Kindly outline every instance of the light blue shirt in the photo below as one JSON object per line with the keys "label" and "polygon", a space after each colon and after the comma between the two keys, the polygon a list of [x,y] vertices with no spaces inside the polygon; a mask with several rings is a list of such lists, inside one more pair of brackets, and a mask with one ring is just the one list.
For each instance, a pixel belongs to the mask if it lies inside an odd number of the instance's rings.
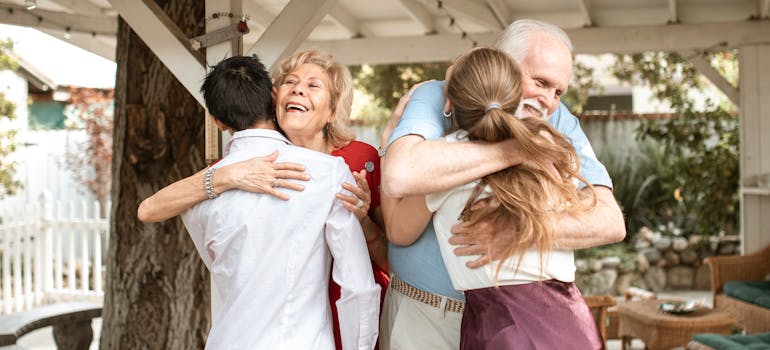
{"label": "light blue shirt", "polygon": [[[453,288],[449,275],[442,259],[432,221],[418,240],[409,246],[401,246],[389,244],[388,257],[391,271],[400,279],[422,290],[464,301],[464,296]],[[451,125],[451,120],[442,116],[445,100],[443,94],[444,81],[435,81],[424,84],[415,90],[397,126],[392,133],[387,146],[400,137],[412,134],[420,136],[427,140],[435,140],[444,135]],[[593,185],[600,185],[612,188],[612,182],[604,166],[596,157],[590,143],[581,128],[578,120],[561,102],[556,110],[547,121],[571,141],[579,157],[582,176]]]}

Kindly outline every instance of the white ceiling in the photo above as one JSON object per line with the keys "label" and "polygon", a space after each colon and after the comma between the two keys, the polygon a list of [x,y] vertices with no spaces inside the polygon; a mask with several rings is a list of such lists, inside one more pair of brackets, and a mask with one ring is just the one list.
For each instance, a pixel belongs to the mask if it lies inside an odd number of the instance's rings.
{"label": "white ceiling", "polygon": [[[768,15],[770,0],[441,0],[338,0],[332,9],[312,31],[302,46],[328,50],[347,63],[375,63],[440,60],[450,59],[475,43],[488,45],[505,25],[516,19],[533,18],[551,22],[565,29],[575,41],[576,51],[585,53],[638,51],[650,49],[674,50],[685,49],[703,49],[724,43],[731,47],[743,42],[770,42]],[[114,57],[117,15],[107,0],[38,0],[38,9],[28,12],[24,7],[24,0],[0,0],[0,23],[30,26],[58,37],[68,36],[71,43],[110,59]],[[243,0],[244,11],[249,17],[251,32],[244,37],[244,47],[247,52],[274,19],[281,13],[289,0]],[[222,5],[229,5],[230,1],[222,1]]]}

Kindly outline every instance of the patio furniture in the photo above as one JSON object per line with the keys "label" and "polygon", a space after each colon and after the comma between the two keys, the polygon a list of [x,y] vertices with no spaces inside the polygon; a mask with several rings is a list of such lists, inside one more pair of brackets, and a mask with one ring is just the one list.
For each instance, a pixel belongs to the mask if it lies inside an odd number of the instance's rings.
{"label": "patio furniture", "polygon": [[618,305],[619,327],[618,331],[622,341],[622,349],[626,349],[626,343],[632,338],[640,338],[649,349],[669,349],[673,347],[686,346],[694,334],[705,333],[729,334],[736,321],[726,313],[711,309],[702,308],[687,314],[675,315],[663,312],[658,310],[659,304],[668,300],[654,299],[630,301]]}
{"label": "patio furniture", "polygon": [[750,254],[738,256],[727,256],[711,257],[704,260],[711,270],[711,286],[715,309],[727,312],[737,320],[747,333],[754,333],[770,331],[770,283],[767,279],[770,274],[770,244],[760,251]]}
{"label": "patio furniture", "polygon": [[[606,339],[620,339],[620,336],[618,332],[619,328],[619,319],[617,309],[617,305],[608,308],[607,312]],[[629,287],[624,294],[624,300],[626,301],[644,299],[656,299],[655,293],[636,287]]]}
{"label": "patio furniture", "polygon": [[101,317],[102,307],[94,304],[81,302],[69,302],[43,306],[28,310],[0,316],[0,349],[9,349],[22,348],[14,344],[20,337],[34,330],[53,325],[53,335],[58,349],[79,350],[88,350],[94,335],[91,326],[91,319]]}
{"label": "patio furniture", "polygon": [[770,349],[770,332],[766,333],[752,334],[744,335],[740,334],[727,336],[715,334],[696,334],[686,349],[690,350],[726,350],[749,349]]}
{"label": "patio furniture", "polygon": [[609,307],[616,305],[616,301],[614,297],[609,295],[600,295],[596,296],[584,296],[585,301],[592,313],[602,338],[603,343],[606,349],[608,316],[607,312]]}

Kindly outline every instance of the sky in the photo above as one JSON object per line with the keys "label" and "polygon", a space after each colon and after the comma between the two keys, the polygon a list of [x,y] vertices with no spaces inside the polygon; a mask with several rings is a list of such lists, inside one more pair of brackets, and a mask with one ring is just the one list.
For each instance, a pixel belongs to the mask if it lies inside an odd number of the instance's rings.
{"label": "sky", "polygon": [[114,87],[115,80],[116,64],[100,56],[91,53],[52,36],[30,28],[0,24],[0,39],[4,40],[11,38],[14,43],[14,51],[25,60],[33,65],[41,72],[50,78],[58,85],[65,85],[83,87],[103,88]]}

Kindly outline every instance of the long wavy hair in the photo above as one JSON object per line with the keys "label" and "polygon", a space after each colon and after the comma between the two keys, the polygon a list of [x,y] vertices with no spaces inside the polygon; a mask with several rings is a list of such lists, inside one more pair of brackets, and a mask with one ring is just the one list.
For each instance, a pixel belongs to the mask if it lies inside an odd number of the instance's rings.
{"label": "long wavy hair", "polygon": [[[514,116],[522,94],[520,71],[515,62],[500,50],[492,48],[477,48],[459,58],[454,64],[446,85],[446,96],[451,103],[456,126],[467,131],[471,140],[497,142],[513,138],[528,162],[483,177],[471,194],[460,216],[461,220],[471,223],[492,219],[496,233],[504,229],[513,229],[516,235],[506,247],[495,274],[495,281],[504,263],[511,257],[519,257],[515,265],[517,270],[526,249],[535,248],[540,252],[541,274],[544,254],[551,249],[554,242],[554,234],[550,219],[555,212],[567,212],[574,213],[588,209],[596,204],[596,197],[591,186],[589,192],[578,190],[574,181],[579,180],[588,183],[580,174],[577,154],[570,142],[545,121],[538,118],[528,118],[520,119]],[[487,185],[493,191],[488,197],[482,196]],[[487,205],[475,205],[480,201]]]}

